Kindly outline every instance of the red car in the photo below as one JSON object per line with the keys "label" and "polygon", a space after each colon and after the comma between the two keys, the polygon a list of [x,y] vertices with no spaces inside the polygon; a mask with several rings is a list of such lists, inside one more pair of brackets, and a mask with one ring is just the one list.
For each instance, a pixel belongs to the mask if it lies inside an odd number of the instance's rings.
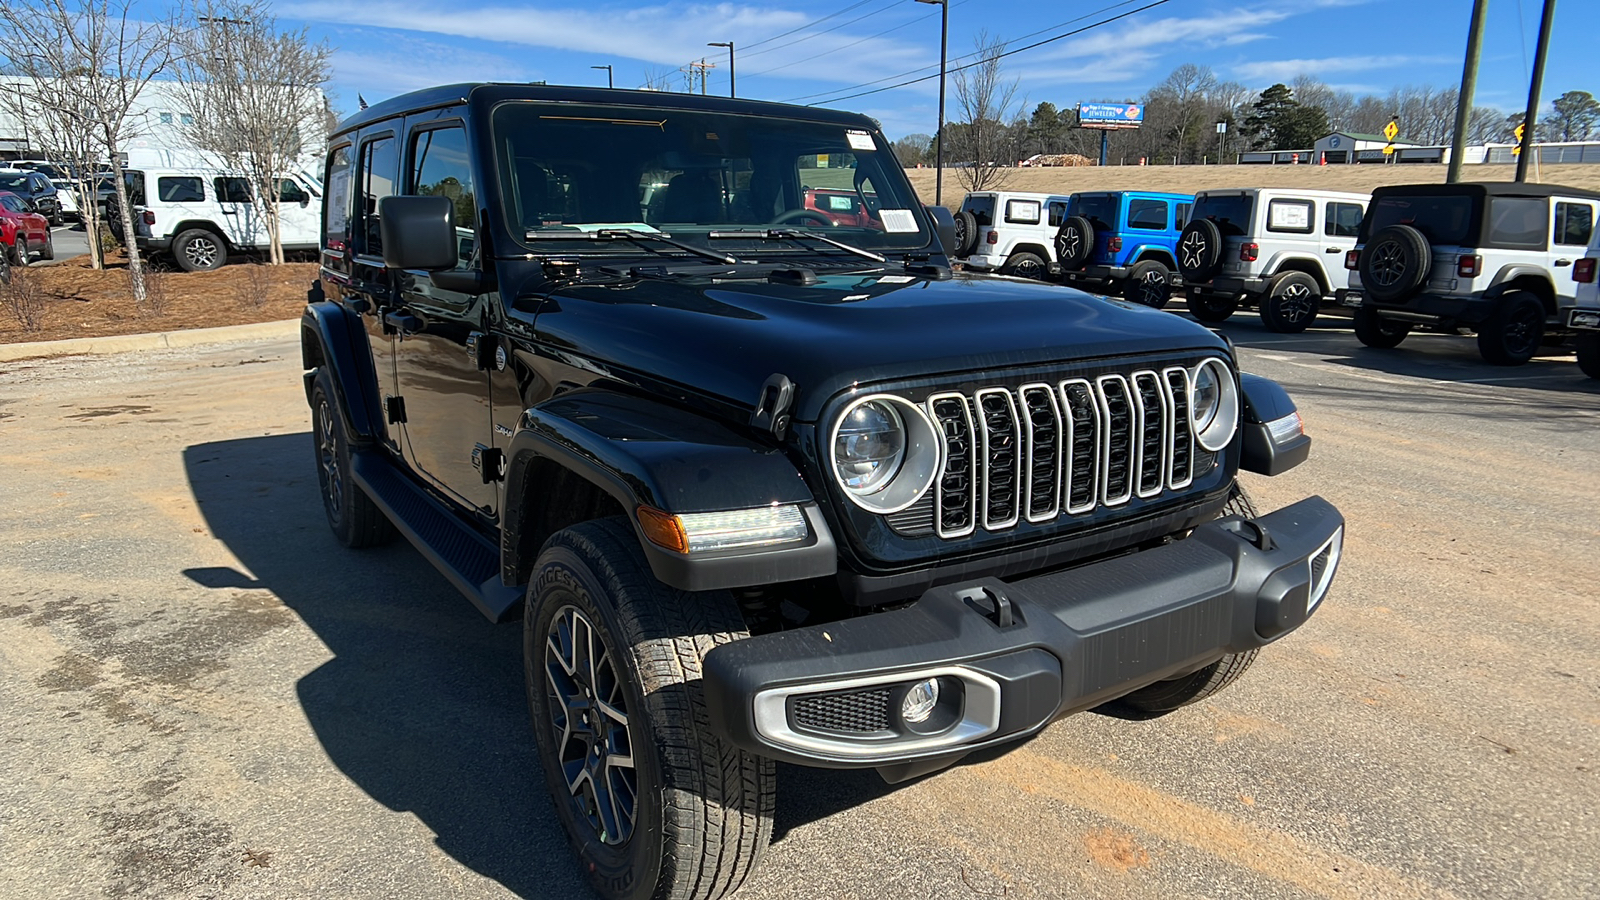
{"label": "red car", "polygon": [[33,212],[25,200],[11,192],[0,192],[0,241],[5,245],[7,262],[14,265],[26,265],[36,249],[42,259],[53,259],[53,246],[49,224],[45,216]]}
{"label": "red car", "polygon": [[829,220],[834,226],[856,226],[881,229],[881,224],[862,203],[858,194],[853,191],[840,189],[815,188],[806,190],[804,194],[804,205],[806,209],[816,212]]}

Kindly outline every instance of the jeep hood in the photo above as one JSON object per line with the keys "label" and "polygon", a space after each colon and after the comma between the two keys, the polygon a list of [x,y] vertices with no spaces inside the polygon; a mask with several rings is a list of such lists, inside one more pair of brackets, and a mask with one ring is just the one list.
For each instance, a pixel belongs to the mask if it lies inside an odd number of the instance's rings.
{"label": "jeep hood", "polygon": [[752,408],[763,384],[774,372],[787,376],[800,391],[793,414],[798,421],[814,421],[828,398],[857,384],[966,371],[992,372],[1013,367],[1153,352],[1226,348],[1219,338],[1200,325],[1171,314],[1066,288],[1005,278],[959,275],[946,281],[876,274],[824,276],[816,285],[788,285],[749,280],[720,282],[707,279],[645,279],[618,285],[573,285],[553,291],[538,307],[533,326],[542,342],[605,364],[644,373]]}

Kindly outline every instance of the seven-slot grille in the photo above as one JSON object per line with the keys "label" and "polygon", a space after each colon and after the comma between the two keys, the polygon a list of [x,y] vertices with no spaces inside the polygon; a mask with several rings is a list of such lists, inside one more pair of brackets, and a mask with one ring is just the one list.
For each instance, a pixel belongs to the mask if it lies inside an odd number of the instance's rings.
{"label": "seven-slot grille", "polygon": [[1182,367],[1065,380],[1056,384],[1030,383],[1017,388],[982,388],[970,394],[947,392],[931,395],[926,405],[944,440],[947,458],[931,492],[934,531],[942,538],[962,537],[981,527],[992,532],[1011,527],[1021,519],[1037,523],[1126,503],[1135,497],[1148,499],[1192,484],[1197,454],[1189,418],[1190,374]]}

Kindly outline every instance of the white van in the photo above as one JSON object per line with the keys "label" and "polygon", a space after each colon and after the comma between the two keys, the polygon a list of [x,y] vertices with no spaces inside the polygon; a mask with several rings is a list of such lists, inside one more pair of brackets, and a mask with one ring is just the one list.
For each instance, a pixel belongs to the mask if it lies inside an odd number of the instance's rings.
{"label": "white van", "polygon": [[[232,252],[265,250],[271,246],[266,222],[251,200],[254,187],[248,178],[219,169],[147,167],[127,170],[131,202],[135,210],[136,242],[143,252],[171,256],[184,271],[213,270],[223,265]],[[321,184],[312,179],[293,173],[282,177],[279,208],[281,244],[286,251],[317,249],[320,241]]]}

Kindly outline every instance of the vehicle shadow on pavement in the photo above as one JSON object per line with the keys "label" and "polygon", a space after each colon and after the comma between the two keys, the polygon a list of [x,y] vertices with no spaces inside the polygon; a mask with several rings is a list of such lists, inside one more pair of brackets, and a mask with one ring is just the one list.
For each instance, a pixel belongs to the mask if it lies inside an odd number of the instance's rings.
{"label": "vehicle shadow on pavement", "polygon": [[[389,547],[359,551],[342,548],[327,530],[310,456],[310,436],[302,433],[208,443],[184,449],[187,478],[211,531],[243,564],[249,575],[226,568],[190,569],[184,574],[208,588],[268,588],[312,629],[333,657],[300,679],[297,690],[303,711],[328,757],[353,783],[390,809],[411,813],[436,835],[436,846],[458,862],[523,897],[591,897],[551,808],[534,753],[523,693],[520,632],[516,626],[492,626],[401,538]],[[374,845],[371,854],[415,858],[390,846]]]}

